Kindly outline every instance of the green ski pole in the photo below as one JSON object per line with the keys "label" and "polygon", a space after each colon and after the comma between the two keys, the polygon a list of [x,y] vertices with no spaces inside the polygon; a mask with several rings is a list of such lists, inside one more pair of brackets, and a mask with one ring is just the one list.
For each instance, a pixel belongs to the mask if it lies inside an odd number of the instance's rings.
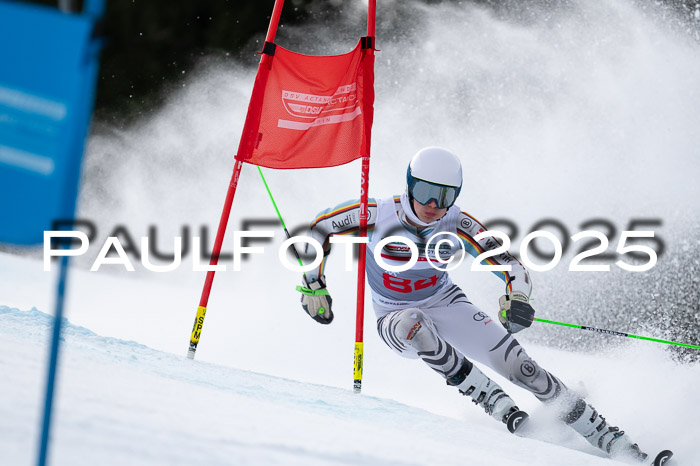
{"label": "green ski pole", "polygon": [[696,349],[700,349],[700,346],[688,344],[641,336],[610,330],[567,323],[538,318],[534,318],[533,320],[539,322],[558,325],[601,333],[610,335],[633,338],[643,340],[679,346]]}
{"label": "green ski pole", "polygon": [[[291,239],[290,234],[286,226],[282,216],[273,197],[265,178],[263,174],[260,166],[257,166],[258,170],[268,194],[280,221],[286,235],[287,239]],[[297,259],[299,263],[299,265],[303,267],[303,263],[294,245],[291,246]]]}
{"label": "green ski pole", "polygon": [[[283,228],[287,238],[292,239],[285,224],[282,216],[278,208],[259,165],[258,170],[263,182]],[[306,274],[304,272],[304,287],[300,286],[296,286],[296,290],[307,295],[327,295],[328,291],[324,289],[319,290],[315,290],[310,289],[306,278]],[[299,254],[295,246],[292,244],[291,246],[300,266],[303,267],[303,263]],[[325,308],[321,307],[318,312],[321,315],[325,313]]]}

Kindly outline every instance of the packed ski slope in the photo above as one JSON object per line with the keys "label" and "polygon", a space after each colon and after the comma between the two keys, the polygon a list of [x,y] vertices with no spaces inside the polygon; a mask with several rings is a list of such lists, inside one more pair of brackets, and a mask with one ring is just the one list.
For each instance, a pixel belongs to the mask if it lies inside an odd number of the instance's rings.
{"label": "packed ski slope", "polygon": [[[420,464],[561,464],[607,464],[602,460],[560,447],[511,436],[502,426],[474,424],[440,416],[387,399],[354,395],[352,391],[301,382],[189,360],[135,343],[99,336],[82,327],[70,325],[65,329],[66,341],[53,446],[53,464],[98,464],[105,465],[146,464],[326,465],[331,464],[413,465]],[[3,351],[3,373],[12,374],[10,384],[4,384],[1,421],[3,464],[32,464],[38,420],[37,399],[41,388],[44,344],[51,318],[37,310],[23,311],[0,306],[3,340],[12,351]]]}
{"label": "packed ski slope", "polygon": [[[358,395],[351,391],[351,340],[306,352],[297,350],[294,343],[311,337],[304,316],[290,310],[298,322],[275,330],[261,328],[241,315],[240,324],[246,332],[258,334],[259,345],[248,350],[259,355],[259,370],[251,371],[185,358],[187,330],[179,332],[182,338],[171,352],[160,351],[128,339],[129,331],[114,329],[109,333],[125,335],[125,339],[101,336],[84,327],[68,323],[65,328],[52,443],[52,464],[151,465],[200,464],[288,464],[311,465],[342,464],[393,465],[471,464],[484,465],[580,465],[611,464],[584,441],[559,425],[530,395],[497,378],[532,415],[533,438],[514,437],[416,361],[403,361],[378,345],[375,336],[369,332],[364,394]],[[692,401],[700,378],[697,367],[676,365],[662,351],[643,342],[633,342],[608,353],[578,354],[529,345],[531,354],[573,386],[587,392],[590,400],[613,422],[617,423],[649,451],[672,447],[678,466],[699,464],[700,456],[694,444],[697,434],[694,420],[700,416],[700,406]],[[4,464],[22,465],[34,462],[39,429],[51,316],[29,305],[0,305],[0,370],[4,377],[0,389],[0,452]],[[116,294],[104,301],[103,277],[74,270],[71,291],[84,299],[71,302],[103,302],[94,314],[109,313],[136,329],[143,321],[153,346],[169,347],[169,336],[147,322],[153,311],[139,306],[143,319],[130,312]],[[49,307],[43,298],[26,294],[43,292],[50,280],[30,282],[41,269],[41,262],[0,255],[3,277],[0,293],[8,303],[36,302]],[[160,327],[167,329],[170,312],[180,299],[174,288],[170,296],[161,293]],[[111,280],[122,296],[142,296],[138,284]],[[69,320],[90,321],[92,311],[75,304]],[[263,343],[272,339],[281,340],[288,351],[277,351]],[[277,362],[289,368],[282,377],[274,375]],[[315,383],[302,381],[313,369]],[[250,354],[231,358],[248,362]]]}

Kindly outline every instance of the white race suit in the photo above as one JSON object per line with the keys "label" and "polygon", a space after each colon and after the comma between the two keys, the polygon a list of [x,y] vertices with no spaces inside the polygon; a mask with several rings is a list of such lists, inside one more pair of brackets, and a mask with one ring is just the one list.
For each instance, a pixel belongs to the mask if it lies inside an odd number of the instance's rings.
{"label": "white race suit", "polygon": [[[516,384],[527,389],[542,401],[554,400],[568,390],[562,382],[531,359],[515,338],[505,330],[501,324],[476,307],[443,269],[446,261],[462,248],[474,256],[502,246],[495,238],[487,237],[478,241],[473,238],[486,229],[478,220],[454,206],[450,207],[442,218],[419,230],[408,221],[406,212],[410,207],[407,194],[381,200],[370,199],[368,207],[368,243],[366,259],[367,280],[371,288],[379,335],[392,350],[404,357],[421,359],[430,367],[446,378],[452,377],[461,368],[464,357],[486,365]],[[325,257],[330,253],[329,236],[334,235],[357,235],[359,230],[359,201],[350,201],[320,213],[309,229],[311,236],[322,244]],[[418,261],[410,269],[399,272],[388,271],[375,261],[374,252],[380,241],[390,236],[397,236],[416,244],[419,255]],[[507,293],[518,291],[530,296],[531,284],[527,269],[505,250],[488,258],[483,263],[495,265],[511,265],[511,272],[493,272],[505,282]],[[392,241],[383,245],[379,254],[386,265],[405,265],[412,255],[407,242]],[[306,274],[309,280],[322,276],[326,257],[317,270]]]}

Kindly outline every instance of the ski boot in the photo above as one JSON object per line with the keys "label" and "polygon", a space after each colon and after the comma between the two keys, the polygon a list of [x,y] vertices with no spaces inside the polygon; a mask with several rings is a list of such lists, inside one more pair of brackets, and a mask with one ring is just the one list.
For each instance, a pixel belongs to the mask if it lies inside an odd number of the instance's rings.
{"label": "ski boot", "polygon": [[456,386],[463,395],[471,397],[473,402],[484,409],[486,413],[495,419],[506,424],[509,431],[514,434],[524,423],[528,417],[527,413],[520,411],[513,401],[503,390],[500,386],[484,374],[475,366],[465,358],[461,368],[454,376],[447,378],[447,385]]}
{"label": "ski boot", "polygon": [[650,463],[647,454],[641,451],[638,445],[632,442],[625,432],[614,426],[609,425],[605,419],[591,405],[580,399],[575,402],[573,409],[565,415],[564,420],[567,424],[586,439],[590,444],[608,454],[611,458],[649,464],[656,464],[656,461]]}

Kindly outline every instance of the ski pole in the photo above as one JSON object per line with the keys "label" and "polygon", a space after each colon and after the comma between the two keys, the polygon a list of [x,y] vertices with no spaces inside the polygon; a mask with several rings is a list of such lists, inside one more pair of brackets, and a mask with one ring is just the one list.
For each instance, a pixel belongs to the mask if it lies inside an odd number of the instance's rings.
{"label": "ski pole", "polygon": [[[272,195],[261,169],[258,165],[258,170],[271,200],[276,211],[283,228],[288,239],[292,239],[287,229],[281,214]],[[314,291],[309,289],[308,281],[304,272],[304,287],[298,286],[297,285],[296,290],[305,294],[318,295],[328,294],[327,290],[318,290]],[[291,246],[301,268],[304,266],[300,256],[293,243]],[[321,307],[317,312],[321,315],[325,313],[325,308]]]}
{"label": "ski pole", "polygon": [[610,335],[633,338],[643,340],[691,348],[696,349],[700,349],[700,346],[664,340],[642,336],[635,335],[611,330],[573,324],[548,320],[539,318],[535,318],[532,320],[539,322],[558,325],[601,333]]}
{"label": "ski pole", "polygon": [[[265,186],[268,194],[276,211],[285,233],[288,239],[292,239],[287,229],[281,214],[272,195],[268,185],[259,165],[258,170]],[[305,294],[327,294],[327,291],[323,290],[318,290],[315,292],[308,288],[308,280],[306,279],[306,275],[304,272],[304,281],[305,287],[297,286],[296,290]],[[299,254],[294,244],[291,245],[300,267],[303,267],[303,263]],[[320,314],[324,314],[325,308],[321,307],[318,312]]]}
{"label": "ski pole", "polygon": [[[286,235],[287,239],[291,239],[290,235],[279,210],[274,199],[264,176],[260,166],[257,166],[258,170],[266,189],[269,196],[275,209],[282,226]],[[300,267],[303,267],[303,263],[299,254],[294,244],[291,245],[291,246],[297,259],[299,263]]]}

